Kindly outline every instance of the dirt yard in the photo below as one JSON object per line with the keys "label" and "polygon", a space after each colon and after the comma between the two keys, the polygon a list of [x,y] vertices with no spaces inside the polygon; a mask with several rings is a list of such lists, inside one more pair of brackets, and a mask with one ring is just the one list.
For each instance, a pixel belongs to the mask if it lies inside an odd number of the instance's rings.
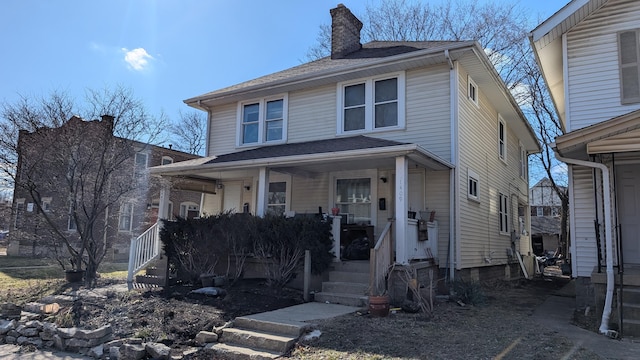
{"label": "dirt yard", "polygon": [[[537,325],[530,316],[535,308],[553,291],[564,285],[567,280],[546,281],[536,280],[511,283],[497,282],[485,288],[487,303],[481,306],[461,305],[452,301],[438,301],[431,316],[396,312],[385,318],[374,318],[365,311],[321,322],[317,325],[322,334],[319,338],[300,342],[288,356],[293,359],[558,359],[600,359],[594,354],[579,348],[564,338]],[[168,298],[160,291],[106,292],[107,299],[83,298],[57,315],[56,320],[62,325],[95,328],[110,322],[116,337],[137,337],[166,344],[172,348],[173,353],[178,354],[195,345],[193,339],[200,330],[209,330],[239,316],[282,308],[303,302],[301,293],[293,290],[275,291],[265,286],[262,281],[245,281],[228,289],[226,297],[214,298],[188,293],[192,288],[179,286],[172,288]],[[201,351],[184,359],[207,359],[211,356]]]}

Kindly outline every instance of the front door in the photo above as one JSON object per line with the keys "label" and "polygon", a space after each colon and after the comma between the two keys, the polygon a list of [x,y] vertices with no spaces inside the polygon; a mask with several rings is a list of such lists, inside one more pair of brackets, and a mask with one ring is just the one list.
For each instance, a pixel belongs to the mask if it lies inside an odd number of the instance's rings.
{"label": "front door", "polygon": [[621,226],[621,237],[624,263],[631,265],[640,265],[640,165],[623,165],[616,168],[618,212],[619,222]]}

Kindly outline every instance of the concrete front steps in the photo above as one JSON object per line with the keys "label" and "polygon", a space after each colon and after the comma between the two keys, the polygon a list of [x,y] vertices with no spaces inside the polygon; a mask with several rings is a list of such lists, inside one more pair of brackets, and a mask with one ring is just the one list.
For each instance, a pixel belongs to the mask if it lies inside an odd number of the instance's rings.
{"label": "concrete front steps", "polygon": [[640,286],[631,286],[625,285],[623,291],[622,296],[623,334],[624,338],[629,336],[637,338],[640,337]]}
{"label": "concrete front steps", "polygon": [[222,358],[231,359],[249,359],[254,360],[275,359],[283,355],[291,349],[300,336],[310,325],[301,322],[281,320],[277,321],[262,320],[250,317],[239,317],[234,320],[233,327],[223,329],[219,342],[206,347]]}
{"label": "concrete front steps", "polygon": [[368,305],[369,275],[369,269],[370,265],[368,260],[353,260],[349,261],[344,261],[334,264],[329,272],[329,281],[322,284],[322,291],[315,294],[314,298],[316,302],[339,304],[358,307],[365,307]]}
{"label": "concrete front steps", "polygon": [[136,275],[135,280],[133,286],[135,288],[144,288],[161,287],[165,286],[166,272],[167,261],[166,256],[161,259],[157,260],[144,270],[145,274]]}

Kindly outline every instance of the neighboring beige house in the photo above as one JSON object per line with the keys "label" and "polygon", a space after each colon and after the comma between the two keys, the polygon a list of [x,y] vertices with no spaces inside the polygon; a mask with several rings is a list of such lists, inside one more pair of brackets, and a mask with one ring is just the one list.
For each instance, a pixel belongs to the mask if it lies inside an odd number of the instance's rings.
{"label": "neighboring beige house", "polygon": [[[150,169],[152,174],[193,180],[195,185],[210,186],[202,205],[202,212],[213,213],[233,209],[259,215],[269,212],[293,214],[329,213],[336,207],[345,233],[355,229],[369,235],[373,246],[390,224],[393,246],[391,261],[403,265],[434,257],[442,276],[481,279],[521,276],[515,251],[530,254],[529,215],[524,215],[522,228],[518,213],[529,214],[527,155],[541,151],[534,133],[480,45],[473,41],[396,42],[376,41],[360,45],[361,23],[343,4],[332,10],[332,56],[185,100],[187,104],[208,113],[207,157]],[[422,235],[424,221],[432,231],[428,239]],[[345,250],[336,245],[336,253]]]}
{"label": "neighboring beige house", "polygon": [[[569,172],[570,221],[572,272],[576,279],[578,294],[578,308],[595,304],[602,317],[601,332],[609,332],[614,321],[627,334],[640,334],[640,319],[626,311],[639,306],[632,296],[623,296],[623,327],[612,311],[614,292],[635,291],[628,288],[631,284],[638,284],[638,267],[640,263],[640,8],[639,1],[611,0],[574,0],[533,30],[530,36],[533,47],[566,134],[556,139],[555,150],[558,158],[568,164]],[[621,283],[623,271],[625,287],[613,288]]]}

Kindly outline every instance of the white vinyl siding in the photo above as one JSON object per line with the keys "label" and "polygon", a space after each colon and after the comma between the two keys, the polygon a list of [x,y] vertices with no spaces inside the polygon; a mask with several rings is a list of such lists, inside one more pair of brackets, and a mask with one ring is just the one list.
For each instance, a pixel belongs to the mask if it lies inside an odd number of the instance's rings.
{"label": "white vinyl siding", "polygon": [[[432,172],[426,171],[425,188],[426,207],[429,211],[435,211],[435,218],[438,223],[438,256],[440,264],[446,263],[448,257],[450,226],[449,216],[450,212],[450,171],[442,171]],[[386,225],[386,218],[384,222],[378,222]]]}
{"label": "white vinyl siding", "polygon": [[289,129],[288,134],[289,142],[298,142],[315,140],[335,137],[335,133],[336,115],[335,111],[336,105],[336,89],[335,85],[331,85],[312,89],[289,93]]}
{"label": "white vinyl siding", "polygon": [[226,154],[236,151],[236,127],[237,103],[218,106],[212,109],[210,136],[208,146],[209,151],[208,156]]}
{"label": "white vinyl siding", "polygon": [[567,131],[573,131],[635,110],[640,109],[640,103],[623,105],[621,99],[621,87],[618,44],[618,33],[622,31],[637,29],[638,25],[637,15],[640,11],[640,2],[636,1],[629,2],[610,2],[587,19],[578,25],[567,34],[568,93],[567,104],[570,116]]}
{"label": "white vinyl siding", "polygon": [[577,268],[574,276],[581,276],[590,277],[593,270],[597,263],[597,249],[595,235],[594,221],[596,216],[594,198],[592,169],[581,167],[572,166],[570,171],[572,186],[570,193],[570,221],[574,242],[572,246],[575,251],[572,256]]}
{"label": "white vinyl siding", "polygon": [[[461,195],[458,200],[459,212],[459,237],[456,247],[460,253],[457,268],[491,266],[509,261],[505,249],[511,246],[510,237],[500,232],[499,215],[499,193],[509,196],[507,205],[508,229],[516,228],[513,220],[517,221],[517,203],[528,203],[528,181],[520,177],[518,144],[519,140],[507,125],[506,130],[506,146],[507,165],[497,156],[498,112],[491,105],[481,91],[479,95],[479,108],[469,101],[459,101],[459,129],[458,148],[459,156],[457,185]],[[472,168],[480,179],[478,186],[478,201],[468,201],[466,194],[468,186],[467,168]],[[466,100],[467,92],[467,73],[460,65],[458,79],[458,96]],[[508,125],[511,118],[503,118]],[[491,262],[484,261],[491,257]]]}

